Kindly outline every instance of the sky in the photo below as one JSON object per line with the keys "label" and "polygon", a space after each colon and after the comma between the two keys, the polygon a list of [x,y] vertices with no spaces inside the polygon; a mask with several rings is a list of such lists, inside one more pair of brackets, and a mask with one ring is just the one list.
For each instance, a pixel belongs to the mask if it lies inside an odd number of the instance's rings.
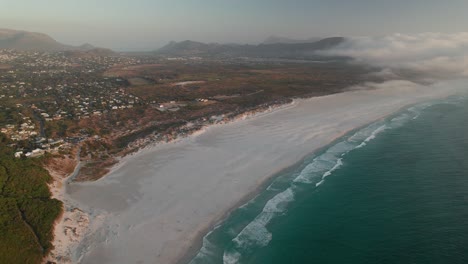
{"label": "sky", "polygon": [[295,0],[42,0],[0,0],[0,28],[18,29],[46,33],[62,43],[77,45],[87,43],[120,51],[145,50],[153,50],[171,41],[192,40],[206,42],[233,43],[258,43],[272,35],[299,38],[338,36],[381,36],[396,33],[411,34],[427,32],[452,33],[467,31],[468,19],[468,1],[464,0]]}

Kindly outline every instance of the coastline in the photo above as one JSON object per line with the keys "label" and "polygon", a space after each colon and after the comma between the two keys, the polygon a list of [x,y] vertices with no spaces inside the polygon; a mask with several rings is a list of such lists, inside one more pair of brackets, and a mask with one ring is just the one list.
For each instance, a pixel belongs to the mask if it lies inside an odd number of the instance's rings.
{"label": "coastline", "polygon": [[[467,226],[461,221],[455,221],[450,229],[433,230],[434,226],[441,226],[454,219],[464,219],[461,208],[463,196],[452,194],[454,190],[468,189],[465,174],[466,163],[453,163],[466,153],[467,134],[458,132],[467,130],[465,119],[468,113],[467,94],[437,99],[411,105],[385,118],[358,129],[326,147],[289,171],[281,175],[255,199],[235,210],[227,220],[205,237],[203,247],[190,264],[223,263],[288,263],[292,258],[299,263],[348,263],[372,262],[376,249],[381,258],[393,263],[403,262],[410,258],[421,264],[432,258],[448,256],[455,262],[464,262],[466,239],[448,242],[449,238],[461,233]],[[421,236],[430,241],[433,237],[440,251],[434,251],[432,242],[402,254],[394,254],[404,243],[415,245],[421,242]],[[414,193],[414,188],[424,186],[424,191]],[[418,213],[424,203],[426,213]],[[394,238],[402,243],[388,243]],[[344,254],[332,255],[337,249]],[[388,219],[395,219],[390,225]],[[459,199],[459,203],[452,202]]]}
{"label": "coastline", "polygon": [[[199,233],[192,243],[192,247],[183,254],[180,258],[173,262],[173,264],[188,264],[197,254],[203,245],[203,239],[214,229],[229,217],[232,212],[256,197],[269,185],[275,180],[277,176],[281,174],[285,171],[303,162],[308,157],[332,145],[341,138],[370,124],[379,120],[384,119],[392,115],[422,102],[415,102],[402,106],[397,110],[391,113],[385,114],[378,118],[368,123],[358,127],[353,128],[343,133],[324,145],[313,150],[295,163],[276,172],[259,184],[255,190],[248,194],[241,200],[229,208],[224,212],[222,217],[213,220],[214,223],[210,224],[210,226],[204,229],[199,231]],[[299,100],[306,100],[311,98],[302,98]],[[435,100],[433,98],[427,100]],[[444,98],[442,97],[437,99]]]}
{"label": "coastline", "polygon": [[[60,216],[56,220],[54,226],[54,238],[53,242],[54,248],[44,260],[44,264],[49,261],[67,264],[72,264],[80,261],[74,252],[78,250],[79,244],[84,240],[86,235],[91,231],[90,225],[92,221],[103,216],[84,212],[80,209],[81,205],[71,201],[72,200],[67,194],[67,185],[73,182],[75,177],[77,177],[84,163],[80,161],[79,149],[76,155],[77,163],[72,173],[64,176],[55,171],[48,169],[54,181],[49,187],[53,198],[60,200],[63,204],[63,210]],[[109,168],[109,172],[105,175],[95,181],[81,183],[92,183],[100,180],[111,174],[126,164],[127,161],[135,158],[161,145],[174,144],[179,142],[204,133],[206,130],[231,123],[254,118],[265,115],[294,106],[297,101],[301,99],[294,99],[290,102],[282,104],[276,104],[240,113],[231,117],[215,123],[205,125],[197,129],[186,135],[180,136],[168,141],[157,141],[151,142],[143,147],[139,148],[134,151],[117,158],[117,162]],[[211,226],[215,226],[218,222],[228,216],[230,211],[236,208],[236,206],[227,211],[224,216],[217,220],[214,220]],[[200,230],[200,237],[201,239],[210,228],[204,230]],[[251,197],[247,196],[244,201],[239,202],[239,206],[244,202],[248,201]],[[251,193],[252,197],[257,193]],[[261,190],[262,185],[257,189]]]}
{"label": "coastline", "polygon": [[197,254],[203,246],[203,239],[211,233],[217,226],[222,224],[227,219],[228,219],[232,212],[246,204],[256,197],[268,187],[278,176],[302,163],[309,157],[326,149],[330,146],[332,146],[342,138],[359,130],[373,123],[386,118],[406,109],[421,102],[416,103],[405,105],[391,113],[383,115],[368,123],[348,130],[332,139],[330,142],[326,143],[322,146],[317,147],[316,149],[312,149],[310,153],[306,154],[299,160],[293,164],[279,170],[263,180],[252,192],[246,194],[245,197],[224,211],[221,217],[212,220],[214,221],[208,227],[202,230],[199,230],[198,234],[192,242],[192,246],[178,259],[170,263],[175,264],[188,264]]}
{"label": "coastline", "polygon": [[[250,191],[243,194],[241,198],[213,214],[209,216],[211,220],[208,223],[198,227],[198,229],[192,231],[187,243],[181,243],[186,246],[181,250],[182,254],[176,254],[166,263],[187,263],[200,248],[204,235],[228,216],[230,212],[257,195],[274,177],[278,173],[277,169],[255,180],[255,186],[249,186]],[[129,162],[131,162],[141,156],[150,155],[159,149],[163,149],[168,147],[168,145],[172,145],[183,144],[179,142],[191,141],[207,132],[220,127],[225,127],[233,123],[240,124],[245,118],[243,119],[236,119],[227,123],[211,125],[207,127],[203,127],[200,132],[196,132],[188,136],[169,143],[165,143],[153,144],[133,154],[123,157],[112,169],[106,176],[96,182],[106,181],[107,176],[115,174]],[[396,108],[377,117],[360,124],[359,126],[355,126],[336,134],[334,138],[326,142],[321,142],[307,152],[302,154],[300,159],[295,158],[294,163],[313,153],[353,130],[379,119],[397,112],[401,109],[418,102],[409,102]],[[257,119],[268,114],[277,112],[282,109],[280,105],[279,109],[274,109],[271,111],[265,111],[249,116],[247,120]],[[306,99],[299,99],[299,103],[308,103],[325,98],[332,98],[343,93],[338,94],[334,94],[322,97],[317,97]],[[289,161],[280,171],[288,168],[293,165]],[[84,186],[91,186],[95,183],[80,184]],[[434,98],[424,98],[427,100]]]}
{"label": "coastline", "polygon": [[[359,126],[346,132],[338,136],[334,139],[326,144],[313,150],[309,153],[305,155],[299,160],[295,163],[277,171],[277,172],[270,175],[270,177],[265,178],[262,182],[258,184],[254,190],[246,194],[245,197],[230,207],[223,211],[222,216],[212,221],[209,226],[199,231],[196,237],[192,240],[192,245],[180,258],[175,260],[172,264],[188,264],[197,254],[203,246],[203,239],[212,231],[219,225],[227,219],[233,211],[244,205],[253,199],[266,189],[276,178],[277,176],[301,163],[308,157],[314,154],[331,145],[336,141],[345,136],[353,131],[358,130]],[[376,121],[387,116],[383,116],[380,118],[373,121]],[[368,124],[361,126],[362,128]],[[403,109],[407,107],[403,107]]]}

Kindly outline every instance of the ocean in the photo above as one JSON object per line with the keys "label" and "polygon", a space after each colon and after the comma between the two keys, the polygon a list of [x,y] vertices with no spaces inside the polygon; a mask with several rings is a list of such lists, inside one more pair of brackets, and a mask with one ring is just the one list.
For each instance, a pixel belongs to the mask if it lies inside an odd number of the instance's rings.
{"label": "ocean", "polygon": [[468,101],[466,97],[457,96],[441,100],[428,102],[412,106],[384,119],[353,131],[324,148],[310,155],[296,165],[281,172],[253,199],[236,210],[204,238],[202,248],[190,264],[222,264],[329,263],[468,263]]}

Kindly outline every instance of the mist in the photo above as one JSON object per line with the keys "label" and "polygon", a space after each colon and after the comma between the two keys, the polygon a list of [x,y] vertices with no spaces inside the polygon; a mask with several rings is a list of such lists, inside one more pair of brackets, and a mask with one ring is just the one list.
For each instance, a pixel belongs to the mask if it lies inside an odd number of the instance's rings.
{"label": "mist", "polygon": [[349,38],[343,43],[332,49],[320,52],[323,55],[334,55],[352,57],[355,62],[372,65],[383,68],[383,70],[377,74],[391,76],[398,70],[408,70],[423,74],[430,79],[448,79],[460,77],[468,77],[468,33],[465,32],[451,34],[435,33],[407,34],[394,34],[382,37],[355,37]]}

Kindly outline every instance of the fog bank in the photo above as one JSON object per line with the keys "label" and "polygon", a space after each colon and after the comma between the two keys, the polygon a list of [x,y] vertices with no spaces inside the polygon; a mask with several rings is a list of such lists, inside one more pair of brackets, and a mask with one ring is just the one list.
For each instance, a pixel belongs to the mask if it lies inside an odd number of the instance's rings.
{"label": "fog bank", "polygon": [[407,35],[409,34],[397,34],[381,37],[360,37],[348,38],[347,41],[332,49],[320,52],[323,55],[331,55],[346,56],[354,58],[356,62],[373,65],[392,70],[402,69],[406,70],[410,70],[425,74],[431,77],[441,78],[468,77],[468,32],[455,33],[457,34],[426,33]]}

